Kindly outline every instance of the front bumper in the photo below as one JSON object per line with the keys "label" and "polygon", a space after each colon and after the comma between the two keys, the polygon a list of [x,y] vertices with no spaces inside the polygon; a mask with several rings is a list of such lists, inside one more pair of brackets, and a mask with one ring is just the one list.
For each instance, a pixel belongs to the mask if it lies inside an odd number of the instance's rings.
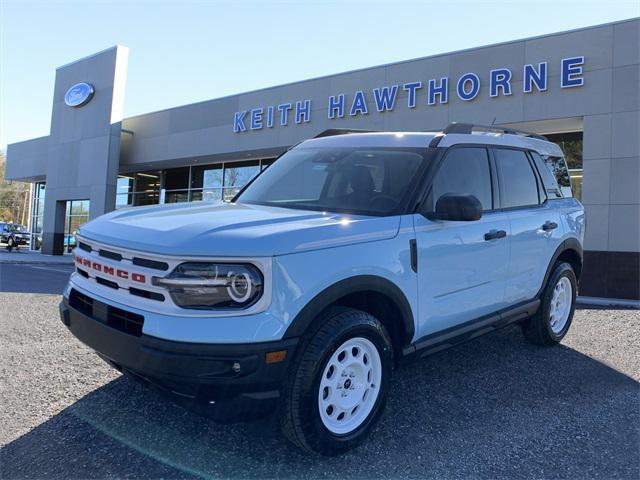
{"label": "front bumper", "polygon": [[[94,350],[112,366],[157,389],[188,409],[219,421],[235,421],[263,415],[274,409],[278,402],[282,383],[285,378],[288,365],[293,355],[297,339],[249,344],[204,344],[169,341],[142,334],[138,336],[113,328],[102,321],[99,315],[91,316],[69,305],[68,299],[63,299],[59,307],[61,319],[74,336]],[[266,353],[287,350],[284,360],[274,363],[266,363]]]}

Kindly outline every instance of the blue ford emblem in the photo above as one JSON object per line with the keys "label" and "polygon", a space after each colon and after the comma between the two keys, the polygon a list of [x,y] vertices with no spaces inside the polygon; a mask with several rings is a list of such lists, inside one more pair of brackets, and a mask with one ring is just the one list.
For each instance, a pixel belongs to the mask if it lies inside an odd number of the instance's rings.
{"label": "blue ford emblem", "polygon": [[69,88],[64,97],[65,104],[71,107],[79,107],[89,102],[94,94],[94,87],[90,84],[82,82],[84,83],[78,83]]}

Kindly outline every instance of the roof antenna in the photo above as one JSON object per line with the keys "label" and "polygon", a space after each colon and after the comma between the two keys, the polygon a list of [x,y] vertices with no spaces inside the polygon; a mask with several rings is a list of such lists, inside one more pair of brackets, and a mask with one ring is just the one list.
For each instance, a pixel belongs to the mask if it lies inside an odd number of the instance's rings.
{"label": "roof antenna", "polygon": [[497,117],[495,115],[494,118],[491,124],[491,126],[494,126],[495,122]]}

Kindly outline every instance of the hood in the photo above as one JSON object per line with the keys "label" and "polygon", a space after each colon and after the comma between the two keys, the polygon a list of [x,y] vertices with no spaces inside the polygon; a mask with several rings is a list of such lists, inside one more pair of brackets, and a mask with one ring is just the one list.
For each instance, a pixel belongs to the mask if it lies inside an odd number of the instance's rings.
{"label": "hood", "polygon": [[81,237],[117,247],[164,255],[191,256],[270,256],[392,238],[397,234],[399,226],[399,216],[383,217],[361,216],[244,204],[198,202],[194,203],[140,207],[118,210],[102,216],[82,226],[79,233]]}

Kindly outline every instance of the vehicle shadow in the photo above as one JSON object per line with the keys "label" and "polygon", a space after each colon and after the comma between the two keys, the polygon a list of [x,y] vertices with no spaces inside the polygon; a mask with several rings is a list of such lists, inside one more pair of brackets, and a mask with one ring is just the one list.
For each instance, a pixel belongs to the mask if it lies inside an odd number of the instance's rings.
{"label": "vehicle shadow", "polygon": [[365,445],[340,457],[328,458],[303,454],[281,439],[273,416],[252,424],[220,425],[186,411],[137,383],[121,377],[97,389],[46,422],[5,446],[1,454],[1,478],[103,478],[107,477],[162,478],[282,478],[415,478],[470,477],[493,478],[624,477],[639,478],[638,382],[612,368],[566,346],[539,348],[526,343],[517,327],[511,327],[415,363],[396,372],[384,416]]}

